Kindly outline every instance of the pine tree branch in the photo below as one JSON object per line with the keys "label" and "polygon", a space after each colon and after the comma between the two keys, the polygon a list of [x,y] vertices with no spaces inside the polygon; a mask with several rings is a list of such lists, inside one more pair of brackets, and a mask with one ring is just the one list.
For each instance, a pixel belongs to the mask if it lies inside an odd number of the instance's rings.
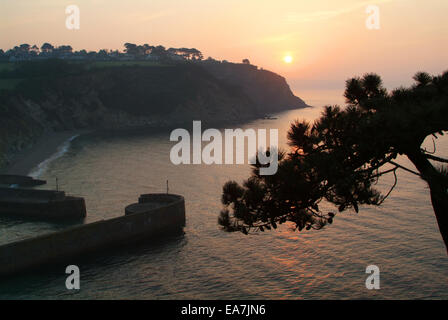
{"label": "pine tree branch", "polygon": [[399,168],[397,167],[393,170],[394,176],[394,183],[387,194],[386,193],[386,197],[385,195],[378,204],[379,205],[381,205],[389,196],[395,187],[396,187],[398,179],[397,180],[396,170]]}
{"label": "pine tree branch", "polygon": [[394,161],[390,161],[390,163],[406,171],[414,174],[420,177],[421,177],[421,173],[420,175],[419,173],[407,168],[396,163]]}
{"label": "pine tree branch", "polygon": [[422,152],[430,154],[435,154],[436,152],[436,146],[434,138],[432,136],[433,147],[433,151],[427,151],[427,150],[422,148],[422,150],[421,148]]}
{"label": "pine tree branch", "polygon": [[425,157],[428,159],[440,162],[447,163],[448,163],[448,159],[445,159],[440,157],[434,156],[430,154],[425,154]]}

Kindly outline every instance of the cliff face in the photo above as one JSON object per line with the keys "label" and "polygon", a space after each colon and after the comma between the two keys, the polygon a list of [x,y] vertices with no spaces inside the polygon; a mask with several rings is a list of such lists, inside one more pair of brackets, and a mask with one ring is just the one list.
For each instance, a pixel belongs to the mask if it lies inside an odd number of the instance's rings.
{"label": "cliff face", "polygon": [[112,128],[148,125],[156,127],[173,126],[195,120],[201,120],[207,122],[238,121],[257,117],[267,113],[306,106],[301,100],[292,94],[284,78],[269,72],[249,68],[245,65],[222,64],[227,66],[193,65],[159,66],[161,67],[125,66],[107,68],[87,69],[81,72],[59,72],[51,76],[38,75],[27,78],[12,92],[4,93],[0,98],[0,167],[6,164],[10,155],[29,145],[45,131],[56,131],[86,128]]}
{"label": "cliff face", "polygon": [[284,77],[266,70],[259,69],[255,66],[247,64],[221,63],[212,61],[205,61],[201,63],[206,69],[218,79],[220,79],[228,83],[232,83],[242,88],[245,94],[262,110],[267,113],[273,113],[291,109],[307,107],[306,103],[302,100],[294,95],[291,90]]}

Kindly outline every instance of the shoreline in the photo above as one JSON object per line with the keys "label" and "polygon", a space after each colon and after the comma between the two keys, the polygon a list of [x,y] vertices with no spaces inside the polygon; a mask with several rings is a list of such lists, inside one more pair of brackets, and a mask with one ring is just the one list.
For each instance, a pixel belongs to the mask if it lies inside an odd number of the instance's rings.
{"label": "shoreline", "polygon": [[65,151],[59,149],[63,148],[66,143],[70,144],[74,140],[87,131],[84,130],[72,130],[68,131],[55,132],[51,131],[45,133],[37,139],[36,143],[13,156],[10,164],[0,169],[0,173],[5,174],[29,175],[33,173],[38,175],[40,166],[44,167],[46,161],[50,162],[60,156],[62,156]]}
{"label": "shoreline", "polygon": [[[45,169],[48,164],[60,157],[68,150],[72,141],[78,138],[82,135],[95,131],[99,133],[104,132],[119,134],[125,132],[138,131],[142,129],[152,129],[157,131],[161,130],[174,129],[178,127],[180,123],[175,124],[164,124],[152,127],[147,125],[137,126],[127,126],[115,128],[105,128],[99,131],[95,130],[81,129],[56,132],[54,131],[49,131],[40,136],[32,146],[20,151],[12,157],[9,165],[0,168],[0,174],[9,174],[31,176],[38,179],[40,175]],[[239,126],[237,125],[259,119],[262,119],[262,115],[257,115],[240,121],[205,121],[206,127],[215,126],[220,128],[226,125]],[[300,109],[314,108],[314,106],[308,105]],[[277,114],[296,109],[288,109],[273,114]]]}

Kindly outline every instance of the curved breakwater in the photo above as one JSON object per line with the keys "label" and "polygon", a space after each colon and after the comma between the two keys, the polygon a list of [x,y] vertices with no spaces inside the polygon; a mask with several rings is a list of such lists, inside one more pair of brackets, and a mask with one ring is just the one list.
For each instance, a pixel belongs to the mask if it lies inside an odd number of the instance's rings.
{"label": "curved breakwater", "polygon": [[168,194],[152,194],[141,197],[138,204],[131,205],[138,210],[128,212],[123,216],[74,227],[61,231],[23,240],[0,246],[0,277],[39,267],[53,263],[62,262],[70,258],[73,263],[74,258],[78,258],[85,254],[93,252],[99,249],[106,249],[157,236],[172,231],[179,231],[185,224],[185,205],[183,196]]}

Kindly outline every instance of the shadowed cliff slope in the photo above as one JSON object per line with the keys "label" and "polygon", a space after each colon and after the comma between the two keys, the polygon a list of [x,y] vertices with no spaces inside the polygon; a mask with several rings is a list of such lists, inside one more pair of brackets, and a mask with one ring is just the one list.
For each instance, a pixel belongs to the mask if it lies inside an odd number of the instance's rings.
{"label": "shadowed cliff slope", "polygon": [[161,127],[174,126],[197,120],[211,123],[222,122],[233,122],[256,118],[268,113],[307,106],[304,102],[292,94],[284,78],[270,72],[256,69],[256,67],[239,64],[230,64],[212,65],[205,63],[148,66],[142,65],[117,65],[113,67],[100,67],[92,63],[77,63],[58,60],[23,62],[12,70],[1,72],[0,77],[3,81],[13,80],[18,83],[14,88],[2,91],[0,98],[0,167],[6,164],[10,155],[33,143],[43,132],[90,128],[117,128],[141,126]]}
{"label": "shadowed cliff slope", "polygon": [[267,70],[259,69],[256,66],[248,64],[222,63],[215,61],[204,61],[200,63],[212,74],[218,79],[222,80],[228,83],[232,83],[240,87],[260,109],[267,113],[270,112],[272,113],[292,109],[302,108],[307,106],[304,101],[294,95],[291,90],[284,77]]}

